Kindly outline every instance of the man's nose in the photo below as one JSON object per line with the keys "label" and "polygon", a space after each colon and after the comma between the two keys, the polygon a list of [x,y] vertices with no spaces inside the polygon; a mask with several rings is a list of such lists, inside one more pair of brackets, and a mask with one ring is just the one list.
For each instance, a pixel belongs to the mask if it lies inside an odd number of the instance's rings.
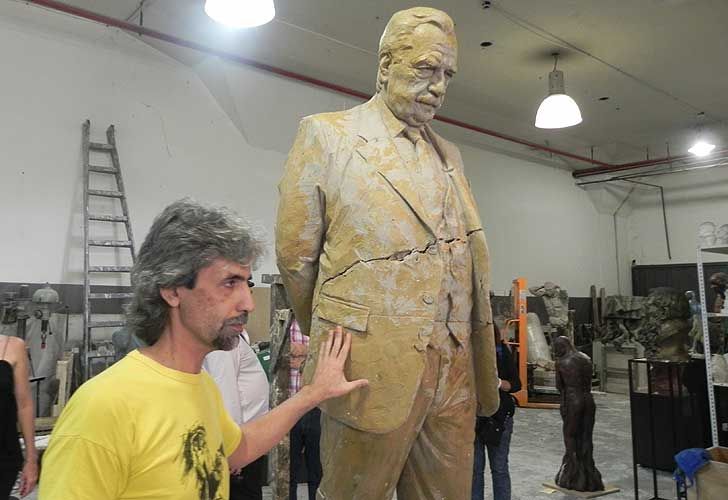
{"label": "man's nose", "polygon": [[255,306],[251,288],[246,285],[242,287],[241,294],[236,305],[237,310],[242,313],[242,312],[246,312],[251,313],[255,308]]}

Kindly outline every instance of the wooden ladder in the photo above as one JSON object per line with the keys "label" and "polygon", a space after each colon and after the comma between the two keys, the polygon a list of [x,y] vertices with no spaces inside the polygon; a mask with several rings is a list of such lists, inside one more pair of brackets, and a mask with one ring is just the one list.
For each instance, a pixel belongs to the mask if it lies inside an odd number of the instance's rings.
{"label": "wooden ladder", "polygon": [[[92,305],[98,301],[111,300],[117,301],[131,298],[133,293],[97,293],[92,290],[92,275],[117,276],[130,273],[132,266],[91,266],[91,247],[115,248],[120,251],[130,251],[132,264],[136,259],[132,229],[116,143],[114,126],[110,125],[106,131],[107,143],[90,142],[90,121],[86,120],[83,125],[84,198],[84,330],[83,353],[83,381],[91,377],[91,362],[95,359],[105,359],[108,366],[108,360],[113,357],[113,353],[99,353],[95,346],[94,329],[121,327],[125,326],[125,320],[107,321],[95,321],[92,317]],[[91,237],[89,228],[92,221],[113,224],[123,224],[126,232],[126,240],[95,239]],[[93,197],[98,197],[116,199],[120,201],[122,215],[91,213],[89,200]],[[90,189],[91,174],[114,177],[116,184],[116,190]],[[92,165],[90,161],[91,152],[110,154],[111,166]]]}

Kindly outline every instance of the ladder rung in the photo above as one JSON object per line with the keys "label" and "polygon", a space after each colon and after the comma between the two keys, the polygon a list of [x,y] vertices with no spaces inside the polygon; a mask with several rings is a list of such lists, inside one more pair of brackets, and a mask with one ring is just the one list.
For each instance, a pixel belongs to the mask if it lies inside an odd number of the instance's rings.
{"label": "ladder rung", "polygon": [[112,145],[103,143],[90,142],[88,147],[92,150],[103,151],[111,151],[115,148]]}
{"label": "ladder rung", "polygon": [[125,326],[126,322],[122,320],[115,321],[93,321],[88,323],[88,328],[101,328],[116,327],[120,327]]}
{"label": "ladder rung", "polygon": [[127,240],[89,240],[88,243],[89,246],[108,247],[127,247],[131,248],[131,241]]}
{"label": "ladder rung", "polygon": [[114,358],[116,354],[109,353],[105,354],[101,354],[96,350],[92,350],[94,351],[89,351],[86,355],[86,359],[88,360],[99,359],[105,359]]}
{"label": "ladder rung", "polygon": [[97,166],[93,165],[89,165],[87,169],[91,172],[106,174],[117,174],[118,170],[116,168],[112,167]]}
{"label": "ladder rung", "polygon": [[89,214],[88,218],[92,221],[114,222],[118,222],[120,223],[128,221],[128,217],[124,216],[100,215],[102,214]]}
{"label": "ladder rung", "polygon": [[92,300],[97,299],[119,299],[132,298],[134,293],[127,292],[129,293],[121,292],[114,293],[90,293],[88,298]]}
{"label": "ladder rung", "polygon": [[124,194],[120,191],[97,190],[93,190],[89,189],[88,192],[89,195],[104,197],[117,198],[123,198]]}
{"label": "ladder rung", "polygon": [[89,272],[104,273],[127,273],[131,271],[131,266],[89,266]]}

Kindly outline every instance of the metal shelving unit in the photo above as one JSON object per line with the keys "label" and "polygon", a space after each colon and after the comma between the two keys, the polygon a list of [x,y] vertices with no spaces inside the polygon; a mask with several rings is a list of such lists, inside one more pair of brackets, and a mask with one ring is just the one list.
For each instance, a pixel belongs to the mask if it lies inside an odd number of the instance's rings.
{"label": "metal shelving unit", "polygon": [[719,440],[717,414],[715,395],[715,386],[728,387],[728,384],[714,382],[712,372],[712,366],[711,351],[708,318],[723,317],[728,319],[728,314],[722,313],[708,313],[707,311],[705,279],[703,267],[703,253],[708,253],[728,255],[728,246],[713,246],[711,247],[699,247],[697,250],[697,266],[698,280],[700,295],[701,319],[702,323],[706,373],[708,388],[708,396],[711,431],[713,446],[719,446]]}

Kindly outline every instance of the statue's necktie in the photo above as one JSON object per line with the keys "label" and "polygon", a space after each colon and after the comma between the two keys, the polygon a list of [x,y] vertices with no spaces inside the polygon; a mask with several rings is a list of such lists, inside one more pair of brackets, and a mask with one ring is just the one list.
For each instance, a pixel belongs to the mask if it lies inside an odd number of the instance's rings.
{"label": "statue's necktie", "polygon": [[426,139],[420,129],[407,128],[404,133],[413,144],[415,149],[415,169],[412,177],[426,210],[430,213],[431,220],[439,224],[443,217],[445,199],[448,188],[441,161],[437,156],[436,152]]}

